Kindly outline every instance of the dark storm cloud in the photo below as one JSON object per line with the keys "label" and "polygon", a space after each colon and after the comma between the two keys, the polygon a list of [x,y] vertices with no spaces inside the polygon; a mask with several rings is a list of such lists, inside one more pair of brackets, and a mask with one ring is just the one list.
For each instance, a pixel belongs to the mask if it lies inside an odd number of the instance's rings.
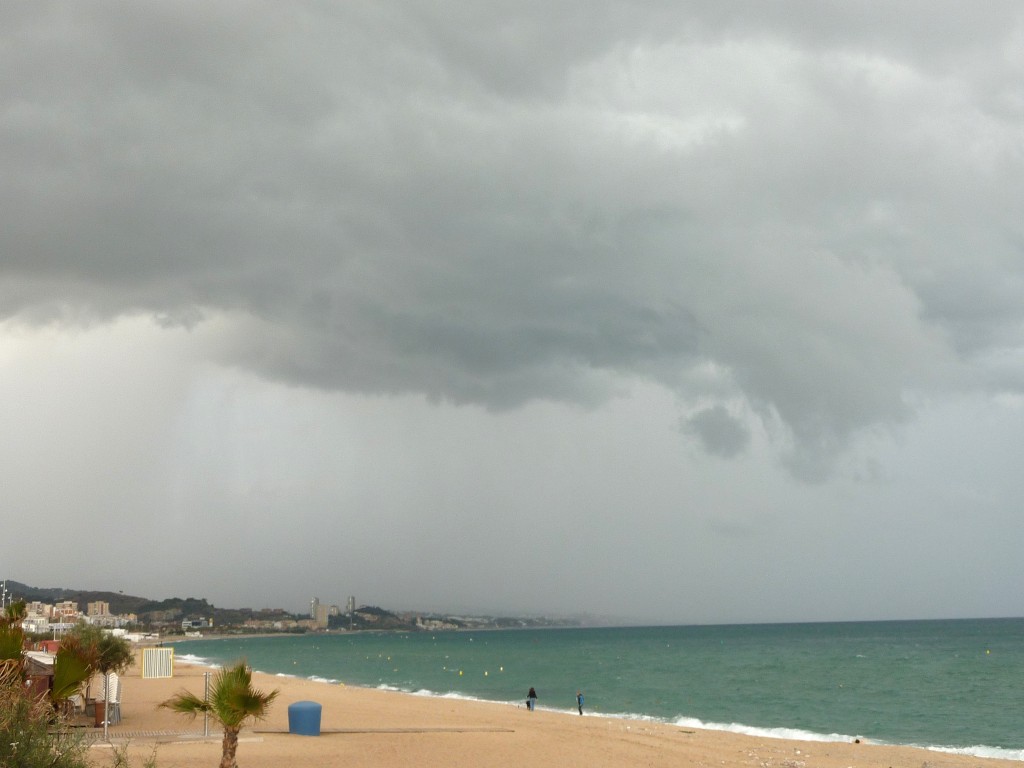
{"label": "dark storm cloud", "polygon": [[684,431],[697,435],[708,452],[720,456],[727,458],[737,455],[750,443],[750,433],[743,423],[732,416],[727,409],[720,405],[701,410],[686,420],[683,425]]}
{"label": "dark storm cloud", "polygon": [[[907,418],[907,393],[964,386],[960,364],[1012,339],[1022,319],[1021,217],[1009,201],[1022,198],[1020,13],[1015,4],[988,4],[984,14],[957,4],[776,3],[750,5],[609,2],[590,7],[456,3],[433,6],[225,4],[32,4],[3,10],[0,203],[2,207],[0,305],[4,316],[73,322],[141,313],[190,326],[217,312],[239,317],[237,341],[221,355],[266,377],[331,389],[425,395],[500,409],[543,398],[595,404],[615,391],[614,377],[656,380],[682,397],[741,396],[766,424],[781,423],[793,438],[792,467],[817,478],[860,429]],[[745,427],[705,420],[692,424],[708,449],[728,456],[738,450]]]}

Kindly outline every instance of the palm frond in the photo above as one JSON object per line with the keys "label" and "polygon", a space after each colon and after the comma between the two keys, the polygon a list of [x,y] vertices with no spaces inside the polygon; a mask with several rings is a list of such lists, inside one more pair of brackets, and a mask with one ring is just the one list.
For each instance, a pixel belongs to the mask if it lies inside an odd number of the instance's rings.
{"label": "palm frond", "polygon": [[84,682],[88,680],[91,672],[88,662],[75,652],[60,647],[55,657],[53,685],[50,695],[52,702],[58,703],[67,699],[79,692]]}
{"label": "palm frond", "polygon": [[243,660],[231,666],[220,668],[211,682],[209,702],[184,691],[160,705],[179,713],[194,716],[200,712],[209,713],[224,729],[237,730],[249,719],[259,720],[265,718],[279,691],[266,693],[252,687],[252,672]]}
{"label": "palm frond", "polygon": [[210,703],[190,692],[182,690],[158,706],[169,709],[174,712],[194,718],[201,713],[213,711]]}
{"label": "palm frond", "polygon": [[8,623],[0,622],[0,660],[20,659],[22,655],[24,639],[24,633],[20,623]]}

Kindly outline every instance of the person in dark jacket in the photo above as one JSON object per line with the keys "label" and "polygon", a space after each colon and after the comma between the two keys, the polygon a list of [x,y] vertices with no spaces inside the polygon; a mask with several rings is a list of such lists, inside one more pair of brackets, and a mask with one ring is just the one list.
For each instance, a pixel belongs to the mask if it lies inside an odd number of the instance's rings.
{"label": "person in dark jacket", "polygon": [[535,690],[532,686],[529,690],[527,697],[527,706],[530,711],[534,711],[537,698],[538,698]]}

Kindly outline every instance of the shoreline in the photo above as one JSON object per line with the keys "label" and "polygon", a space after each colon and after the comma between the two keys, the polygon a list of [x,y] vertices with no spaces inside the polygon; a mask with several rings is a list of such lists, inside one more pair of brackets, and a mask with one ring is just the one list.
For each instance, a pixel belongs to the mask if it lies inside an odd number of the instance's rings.
{"label": "shoreline", "polygon": [[[292,676],[254,672],[253,685],[262,690],[280,690],[267,719],[243,729],[237,761],[248,768],[265,768],[285,764],[315,765],[330,768],[372,766],[451,765],[457,768],[495,768],[526,760],[539,763],[557,762],[599,768],[638,765],[699,768],[850,768],[890,768],[897,765],[927,765],[931,768],[977,768],[979,758],[992,767],[1020,768],[1020,760],[949,753],[929,748],[846,741],[808,741],[752,735],[645,720],[540,708],[534,712],[513,704],[336,684]],[[135,764],[155,755],[157,767],[194,768],[216,764],[220,754],[220,730],[211,723],[210,736],[203,738],[203,720],[190,721],[156,705],[182,689],[202,694],[205,673],[217,668],[176,660],[173,678],[143,679],[137,665],[122,677],[122,721],[109,727],[110,742],[126,750]],[[314,701],[322,705],[321,735],[314,737],[288,734],[288,706],[298,701]],[[96,743],[90,750],[90,762],[98,768],[111,765],[110,743]]]}
{"label": "shoreline", "polygon": [[[937,754],[948,754],[979,759],[1009,761],[1015,763],[1024,762],[1024,750],[987,745],[973,745],[965,748],[939,744],[895,743],[855,735],[834,733],[827,734],[788,727],[764,727],[733,723],[704,722],[695,718],[681,717],[675,720],[642,713],[613,713],[592,711],[586,713],[585,718],[600,718],[615,722],[662,726],[700,732],[728,734],[749,738],[807,744],[846,744],[877,747],[914,749]],[[427,701],[460,701],[514,709],[526,709],[514,700],[486,699],[459,692],[411,691],[384,684],[373,686],[314,676],[304,676],[283,672],[271,672],[254,669],[254,680],[258,677],[274,681],[295,680],[318,685],[342,687],[350,690],[367,691],[404,696]],[[214,672],[220,665],[199,660],[194,655],[182,661],[175,653],[175,665]],[[537,711],[553,715],[579,716],[572,707],[560,708],[538,705]]]}

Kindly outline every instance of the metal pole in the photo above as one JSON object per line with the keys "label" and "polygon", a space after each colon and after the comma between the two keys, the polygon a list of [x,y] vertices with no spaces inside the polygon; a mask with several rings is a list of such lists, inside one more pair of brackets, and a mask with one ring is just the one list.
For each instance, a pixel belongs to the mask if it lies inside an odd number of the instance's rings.
{"label": "metal pole", "polygon": [[[204,672],[205,684],[204,697],[204,701],[209,702],[210,696],[210,680],[211,672]],[[204,714],[204,737],[209,737],[209,713],[207,710]]]}

